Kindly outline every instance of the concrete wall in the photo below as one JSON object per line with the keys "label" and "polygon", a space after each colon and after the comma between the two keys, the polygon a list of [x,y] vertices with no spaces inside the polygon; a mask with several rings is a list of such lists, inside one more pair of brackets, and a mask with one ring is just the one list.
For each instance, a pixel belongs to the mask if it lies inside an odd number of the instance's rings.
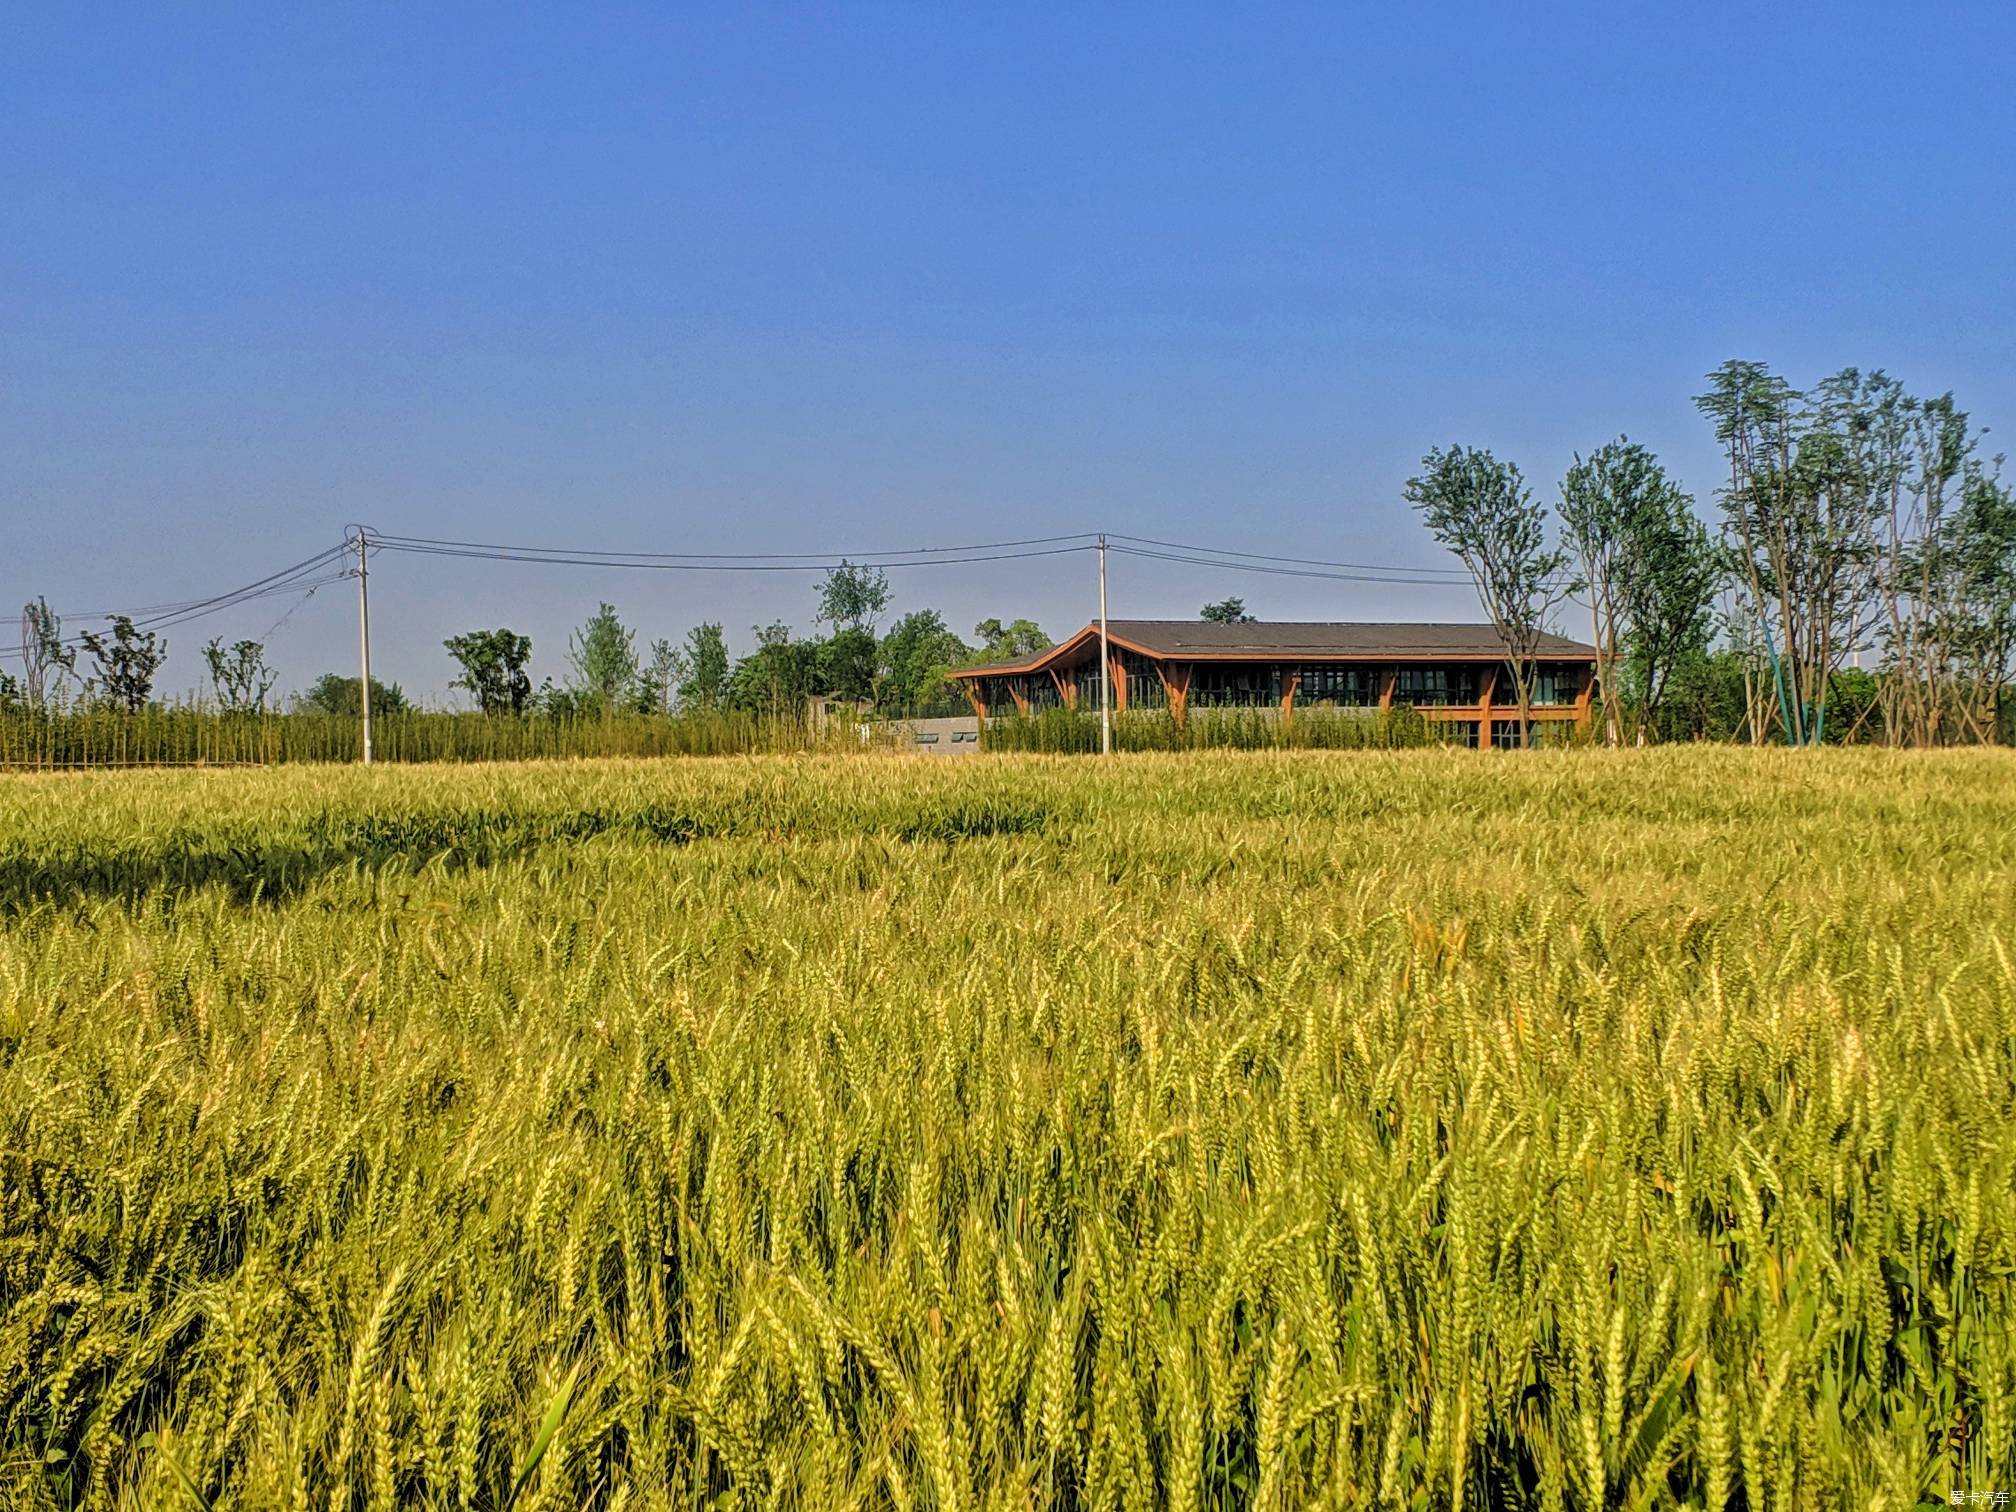
{"label": "concrete wall", "polygon": [[862,727],[864,741],[874,733],[891,740],[900,748],[912,749],[921,754],[940,756],[971,754],[979,751],[979,721],[974,715],[892,721],[884,725]]}

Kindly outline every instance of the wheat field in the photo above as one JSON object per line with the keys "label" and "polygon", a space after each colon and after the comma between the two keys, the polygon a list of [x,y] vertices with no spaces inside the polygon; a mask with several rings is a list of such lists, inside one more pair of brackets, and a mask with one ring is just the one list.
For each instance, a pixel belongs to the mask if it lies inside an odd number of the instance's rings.
{"label": "wheat field", "polygon": [[2016,757],[1712,749],[1504,754],[1438,751],[1043,758],[780,757],[437,768],[91,774],[0,779],[0,1504],[15,1508],[537,1508],[1912,1507],[2016,1486]]}

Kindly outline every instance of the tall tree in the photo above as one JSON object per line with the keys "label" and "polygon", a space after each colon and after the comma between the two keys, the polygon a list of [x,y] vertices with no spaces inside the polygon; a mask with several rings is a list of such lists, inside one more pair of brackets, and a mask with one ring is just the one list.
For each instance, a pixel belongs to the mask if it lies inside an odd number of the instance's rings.
{"label": "tall tree", "polygon": [[1948,635],[1965,617],[1956,611],[1955,595],[1962,591],[1961,566],[1951,551],[1956,541],[1949,520],[1949,502],[1956,483],[1976,475],[1978,436],[1949,393],[1930,400],[1909,400],[1901,498],[1904,527],[1899,531],[1894,501],[1881,580],[1891,639],[1888,651],[1893,739],[1927,746],[1945,737],[1954,719],[1954,647]]}
{"label": "tall tree", "polygon": [[215,696],[221,709],[233,713],[262,713],[276,677],[274,670],[265,663],[263,644],[252,640],[240,640],[227,649],[220,638],[214,638],[203,647]]}
{"label": "tall tree", "polygon": [[1730,484],[1722,494],[1725,536],[1736,557],[1739,590],[1747,595],[1771,665],[1771,690],[1789,744],[1814,744],[1824,739],[1830,681],[1866,631],[1878,569],[1878,525],[1885,508],[1888,423],[1899,397],[1895,384],[1883,374],[1844,368],[1805,396],[1757,362],[1731,361],[1709,376],[1710,387],[1695,403],[1712,421],[1730,462]]}
{"label": "tall tree", "polygon": [[819,586],[818,622],[838,631],[844,629],[864,629],[872,632],[889,605],[891,594],[886,573],[882,568],[858,566],[843,560],[839,567],[828,573]]}
{"label": "tall tree", "polygon": [[443,645],[462,670],[450,685],[464,689],[476,698],[479,709],[486,715],[523,715],[533,689],[527,668],[532,645],[529,637],[504,628],[489,630],[473,630],[446,639]]}
{"label": "tall tree", "polygon": [[709,622],[694,627],[689,631],[684,649],[685,671],[678,685],[678,699],[683,710],[712,711],[724,706],[728,698],[731,676],[731,660],[721,623]]}
{"label": "tall tree", "polygon": [[602,602],[596,613],[573,634],[570,646],[570,660],[574,675],[574,686],[584,705],[612,716],[633,694],[639,668],[634,634],[623,625],[612,604]]}
{"label": "tall tree", "polygon": [[140,631],[129,616],[112,615],[110,639],[88,630],[80,635],[81,643],[97,664],[91,684],[93,691],[112,705],[133,714],[145,708],[151,695],[154,679],[167,655],[167,643],[150,631]]}
{"label": "tall tree", "polygon": [[23,695],[31,709],[43,710],[59,696],[62,676],[74,675],[76,651],[64,643],[60,619],[41,596],[23,606],[20,636],[24,664]]}
{"label": "tall tree", "polygon": [[1660,724],[1661,711],[1678,668],[1704,655],[1710,639],[1712,606],[1723,579],[1723,558],[1692,509],[1692,498],[1661,474],[1626,517],[1618,598],[1634,697],[1637,738],[1642,744]]}
{"label": "tall tree", "polygon": [[1223,624],[1243,624],[1256,622],[1256,617],[1249,613],[1242,598],[1234,596],[1203,606],[1199,613],[1202,621]]}
{"label": "tall tree", "polygon": [[819,689],[835,698],[860,702],[875,698],[878,667],[878,644],[873,630],[864,625],[848,624],[836,629],[816,646],[817,685]]}
{"label": "tall tree", "polygon": [[1588,593],[1607,739],[1614,745],[1623,737],[1627,657],[1635,687],[1636,729],[1641,742],[1657,725],[1657,710],[1679,657],[1706,644],[1708,613],[1720,571],[1704,529],[1692,514],[1692,500],[1645,448],[1622,437],[1575,461],[1562,484],[1560,510],[1564,537],[1579,562],[1582,591]]}
{"label": "tall tree", "polygon": [[807,699],[821,689],[819,659],[820,643],[797,638],[788,623],[778,622],[756,627],[757,649],[735,665],[730,684],[730,701],[737,707],[763,712],[775,717],[799,717],[804,713]]}
{"label": "tall tree", "polygon": [[689,660],[687,652],[666,638],[653,639],[648,658],[639,674],[638,689],[638,708],[645,713],[669,714],[679,700],[681,686],[688,676]]}
{"label": "tall tree", "polygon": [[1563,538],[1579,561],[1580,590],[1588,595],[1606,742],[1615,746],[1622,739],[1623,719],[1619,663],[1623,634],[1620,582],[1628,515],[1651,486],[1658,465],[1649,452],[1621,437],[1595,450],[1586,462],[1578,452],[1561,485],[1559,508]]}
{"label": "tall tree", "polygon": [[1955,586],[1951,598],[1951,623],[1943,633],[1955,656],[1961,718],[1973,738],[1989,743],[2000,737],[2000,711],[2012,676],[2016,676],[2016,492],[2002,482],[1996,470],[1975,464],[1964,474],[1958,505],[1946,526],[1945,557],[1952,563]]}
{"label": "tall tree", "polygon": [[1433,450],[1423,458],[1422,472],[1407,482],[1404,496],[1418,509],[1431,534],[1464,563],[1503,645],[1517,696],[1522,747],[1529,743],[1535,660],[1549,610],[1565,594],[1567,556],[1546,542],[1546,510],[1534,502],[1518,468],[1485,450],[1457,446]]}
{"label": "tall tree", "polygon": [[920,609],[905,615],[895,622],[879,646],[878,702],[893,710],[912,709],[948,698],[951,692],[946,673],[971,655],[971,649],[947,626],[942,615],[935,609]]}
{"label": "tall tree", "polygon": [[[1756,362],[1732,360],[1708,376],[1709,390],[1695,399],[1696,405],[1713,423],[1730,465],[1730,483],[1721,495],[1727,535],[1748,601],[1742,605],[1746,622],[1755,627],[1769,662],[1771,701],[1790,744],[1803,739],[1803,726],[1794,689],[1789,688],[1779,650],[1794,638],[1782,564],[1790,549],[1783,522],[1792,514],[1789,500],[1798,395],[1787,382]],[[1780,627],[1776,637],[1769,630],[1774,614]]]}

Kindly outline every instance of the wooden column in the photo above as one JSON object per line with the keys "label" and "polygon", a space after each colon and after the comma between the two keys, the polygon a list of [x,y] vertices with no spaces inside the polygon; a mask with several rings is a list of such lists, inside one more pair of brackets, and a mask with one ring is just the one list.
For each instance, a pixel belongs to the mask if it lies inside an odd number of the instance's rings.
{"label": "wooden column", "polygon": [[1060,701],[1066,709],[1075,710],[1077,706],[1077,682],[1075,668],[1066,673],[1053,667],[1050,671],[1051,678],[1057,689]]}
{"label": "wooden column", "polygon": [[1108,671],[1112,689],[1112,706],[1115,712],[1124,712],[1128,705],[1128,686],[1125,668],[1121,658],[1116,655],[1111,658]]}
{"label": "wooden column", "polygon": [[1494,663],[1484,669],[1480,685],[1478,735],[1478,749],[1490,749],[1492,744],[1491,729],[1491,715],[1497,677],[1497,668]]}
{"label": "wooden column", "polygon": [[1293,706],[1301,675],[1301,668],[1297,666],[1289,669],[1283,679],[1281,709],[1284,726],[1292,723]]}
{"label": "wooden column", "polygon": [[1174,722],[1181,728],[1187,718],[1187,698],[1194,671],[1194,663],[1157,663],[1156,670],[1164,688]]}
{"label": "wooden column", "polygon": [[984,724],[988,713],[988,706],[984,696],[981,692],[978,679],[961,679],[961,686],[973,708],[977,719]]}
{"label": "wooden column", "polygon": [[1031,710],[1025,681],[1021,676],[1009,679],[1009,690],[1020,714],[1026,717]]}
{"label": "wooden column", "polygon": [[[1577,730],[1585,733],[1590,726],[1592,715],[1592,697],[1595,687],[1595,669],[1593,663],[1583,676],[1575,704],[1575,722]],[[1621,742],[1622,735],[1621,729],[1616,735]]]}
{"label": "wooden column", "polygon": [[1398,667],[1385,667],[1381,673],[1379,707],[1382,715],[1391,713],[1397,679]]}

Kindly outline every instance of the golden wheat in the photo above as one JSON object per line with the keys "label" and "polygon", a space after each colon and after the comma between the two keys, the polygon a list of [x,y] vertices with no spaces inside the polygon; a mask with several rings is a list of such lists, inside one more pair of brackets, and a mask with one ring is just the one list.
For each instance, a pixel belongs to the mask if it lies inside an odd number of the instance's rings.
{"label": "golden wheat", "polygon": [[19,1508],[1123,1507],[1890,1506],[2015,1486],[2016,1124],[2016,762],[2006,754],[1672,750],[1501,755],[1432,751],[922,761],[869,757],[17,777],[0,783],[0,1497]]}

